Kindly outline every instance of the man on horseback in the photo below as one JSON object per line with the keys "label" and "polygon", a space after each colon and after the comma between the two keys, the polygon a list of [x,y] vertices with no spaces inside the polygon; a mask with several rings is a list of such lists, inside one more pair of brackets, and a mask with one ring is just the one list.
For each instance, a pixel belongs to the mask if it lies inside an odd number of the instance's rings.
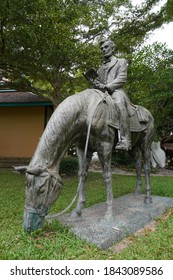
{"label": "man on horseback", "polygon": [[131,109],[130,101],[125,92],[123,88],[125,84],[127,77],[127,63],[124,58],[118,59],[113,54],[115,47],[114,43],[110,39],[105,39],[100,42],[100,48],[103,55],[104,61],[98,70],[98,76],[95,80],[93,84],[95,89],[96,88],[106,92],[106,91],[111,95],[114,102],[118,109],[119,115],[119,125],[120,135],[118,144],[116,146],[116,150],[126,150],[126,151],[131,149],[131,142],[130,123],[129,116],[132,114]]}

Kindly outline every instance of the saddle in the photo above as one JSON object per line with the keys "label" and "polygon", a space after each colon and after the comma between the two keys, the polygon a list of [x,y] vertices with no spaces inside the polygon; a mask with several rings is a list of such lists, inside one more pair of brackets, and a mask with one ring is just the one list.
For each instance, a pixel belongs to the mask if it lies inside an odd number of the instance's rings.
{"label": "saddle", "polygon": [[[149,117],[148,112],[144,107],[137,105],[135,105],[129,102],[130,103],[126,104],[127,110],[129,115],[130,125],[130,131],[133,132],[140,132],[146,130],[148,126],[149,121]],[[108,120],[107,119],[108,126],[112,127],[118,130],[120,126],[119,121],[119,110],[118,106],[114,103],[112,97],[108,94],[103,93],[99,90],[94,89],[95,92],[100,96],[100,100],[98,104],[96,105],[101,105],[100,101],[103,101],[104,104],[107,104],[107,109],[109,113]],[[97,124],[98,122],[98,121],[99,117],[97,120]]]}
{"label": "saddle", "polygon": [[[129,117],[130,123],[130,131],[133,132],[140,132],[146,130],[148,125],[149,119],[149,117],[144,107],[137,105],[130,104],[129,106],[131,106],[130,111]],[[119,129],[119,119],[117,114],[118,110],[115,109],[116,104],[113,105],[114,109],[112,108],[111,107],[110,114],[110,121],[108,125],[117,129]],[[128,111],[129,113],[129,110]]]}
{"label": "saddle", "polygon": [[136,105],[136,109],[135,114],[130,117],[130,129],[132,132],[136,132],[145,130],[148,127],[149,117],[145,110],[142,106]]}

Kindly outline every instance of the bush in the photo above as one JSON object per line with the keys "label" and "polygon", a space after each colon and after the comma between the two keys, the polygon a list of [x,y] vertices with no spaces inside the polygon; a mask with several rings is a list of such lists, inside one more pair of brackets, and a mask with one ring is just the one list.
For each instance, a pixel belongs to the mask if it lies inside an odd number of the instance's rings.
{"label": "bush", "polygon": [[78,161],[77,157],[75,157],[67,156],[69,157],[65,157],[62,161],[60,165],[60,174],[63,174],[61,173],[69,175],[76,174],[78,170]]}
{"label": "bush", "polygon": [[113,151],[112,158],[112,164],[116,166],[121,165],[121,166],[132,167],[133,163],[133,161],[127,152],[121,151]]}

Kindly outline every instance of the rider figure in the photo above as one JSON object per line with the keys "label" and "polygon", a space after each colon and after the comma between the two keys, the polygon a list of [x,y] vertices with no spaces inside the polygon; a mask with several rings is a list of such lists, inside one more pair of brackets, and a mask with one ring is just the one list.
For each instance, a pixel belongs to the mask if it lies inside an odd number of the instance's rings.
{"label": "rider figure", "polygon": [[100,42],[100,48],[103,55],[104,61],[100,67],[98,71],[98,78],[94,82],[94,87],[103,91],[107,91],[111,96],[114,102],[119,109],[119,119],[120,127],[119,125],[120,134],[119,141],[115,148],[118,150],[126,150],[126,151],[131,149],[131,143],[130,124],[128,106],[129,108],[130,101],[125,92],[123,88],[125,84],[127,77],[127,63],[124,58],[118,59],[113,54],[115,47],[114,43],[110,39],[105,39]]}

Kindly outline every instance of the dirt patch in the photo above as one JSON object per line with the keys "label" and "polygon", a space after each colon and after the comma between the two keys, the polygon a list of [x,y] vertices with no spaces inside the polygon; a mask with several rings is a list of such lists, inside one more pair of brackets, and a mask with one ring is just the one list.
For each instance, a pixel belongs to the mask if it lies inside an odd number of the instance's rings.
{"label": "dirt patch", "polygon": [[126,238],[120,242],[114,245],[113,245],[111,249],[114,251],[112,252],[120,252],[126,248],[131,244],[134,242],[134,238],[133,236],[142,236],[148,235],[147,234],[148,231],[154,232],[156,229],[157,222],[155,221],[153,221],[143,228],[137,231],[131,236]]}
{"label": "dirt patch", "polygon": [[144,227],[145,228],[140,229],[133,234],[133,235],[126,238],[121,241],[122,242],[117,243],[110,248],[114,251],[112,252],[120,252],[125,249],[131,244],[134,242],[134,237],[143,236],[147,236],[148,232],[155,232],[157,226],[160,221],[164,221],[168,219],[171,214],[173,214],[173,210],[172,208],[170,209],[160,216],[158,221],[153,221]]}

